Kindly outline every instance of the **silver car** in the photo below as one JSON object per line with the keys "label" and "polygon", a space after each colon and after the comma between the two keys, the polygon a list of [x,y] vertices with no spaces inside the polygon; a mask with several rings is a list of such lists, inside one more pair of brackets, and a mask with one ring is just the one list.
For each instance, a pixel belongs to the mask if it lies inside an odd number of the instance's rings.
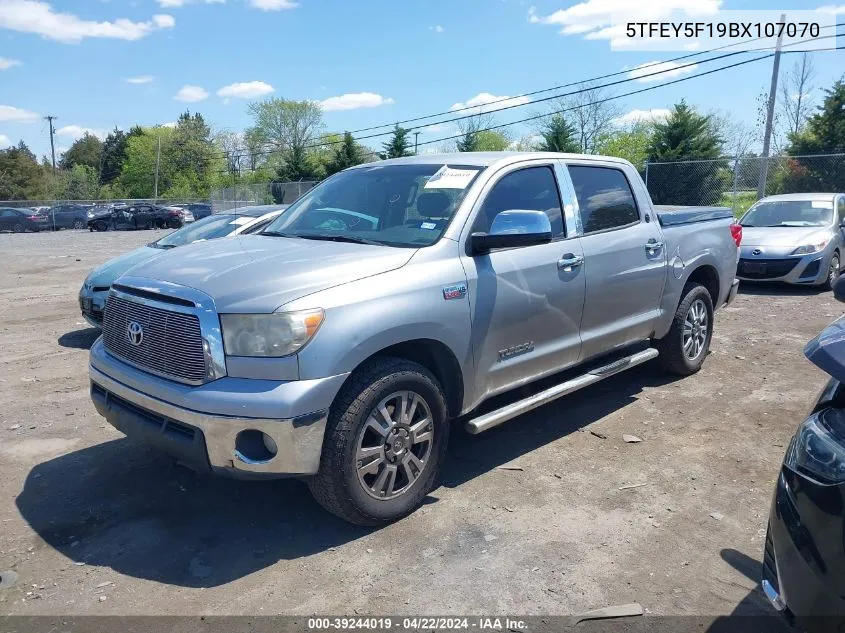
{"label": "silver car", "polygon": [[739,221],[744,229],[737,275],[741,279],[751,281],[774,281],[813,286],[819,286],[830,289],[839,276],[842,262],[845,213],[845,193],[805,193],[772,196],[762,199],[748,210]]}

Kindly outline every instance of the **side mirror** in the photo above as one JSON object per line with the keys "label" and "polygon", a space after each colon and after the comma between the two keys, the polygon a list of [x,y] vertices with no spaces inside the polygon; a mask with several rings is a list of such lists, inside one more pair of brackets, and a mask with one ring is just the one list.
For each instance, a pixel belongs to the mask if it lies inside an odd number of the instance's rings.
{"label": "side mirror", "polygon": [[496,215],[492,223],[489,233],[473,233],[470,237],[471,254],[476,255],[488,253],[491,249],[520,247],[546,243],[552,241],[552,233],[549,219],[545,212],[533,210],[506,210]]}

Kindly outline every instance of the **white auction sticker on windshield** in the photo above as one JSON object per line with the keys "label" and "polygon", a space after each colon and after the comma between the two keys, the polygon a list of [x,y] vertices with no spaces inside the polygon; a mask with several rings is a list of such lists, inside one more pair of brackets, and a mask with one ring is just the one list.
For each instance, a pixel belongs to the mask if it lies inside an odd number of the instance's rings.
{"label": "white auction sticker on windshield", "polygon": [[254,220],[254,218],[250,217],[238,217],[230,222],[230,224],[235,225],[243,225],[248,223]]}
{"label": "white auction sticker on windshield", "polygon": [[832,201],[818,200],[814,200],[811,204],[812,208],[825,209],[832,209],[833,205]]}
{"label": "white auction sticker on windshield", "polygon": [[468,169],[454,169],[444,165],[428,180],[424,187],[426,189],[465,189],[477,174],[478,170]]}

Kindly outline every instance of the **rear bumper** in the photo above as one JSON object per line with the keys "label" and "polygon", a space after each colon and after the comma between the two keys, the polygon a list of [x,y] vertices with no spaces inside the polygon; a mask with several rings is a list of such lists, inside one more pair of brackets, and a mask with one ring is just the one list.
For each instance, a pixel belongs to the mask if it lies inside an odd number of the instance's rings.
{"label": "rear bumper", "polygon": [[735,278],[733,281],[724,305],[726,307],[730,305],[735,299],[737,295],[740,282],[740,280]]}

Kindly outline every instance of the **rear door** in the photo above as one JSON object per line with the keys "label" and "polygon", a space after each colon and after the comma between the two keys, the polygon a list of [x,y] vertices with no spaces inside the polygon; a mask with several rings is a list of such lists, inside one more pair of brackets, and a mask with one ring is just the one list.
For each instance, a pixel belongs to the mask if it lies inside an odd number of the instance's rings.
{"label": "rear door", "polygon": [[[650,336],[658,316],[665,279],[667,259],[658,220],[651,212],[650,203],[636,173],[630,167],[617,163],[568,162],[568,171],[575,194],[582,233],[581,238],[586,279],[586,293],[581,327],[582,357],[586,359]],[[638,189],[635,197],[632,179]]]}
{"label": "rear door", "polygon": [[[580,354],[579,326],[584,299],[585,280],[580,265],[581,249],[577,237],[567,235],[563,214],[564,206],[558,182],[562,169],[556,160],[532,161],[506,167],[487,184],[464,231],[464,245],[472,232],[488,232],[495,216],[502,211],[516,209],[544,211],[549,217],[553,236],[552,242],[524,247],[494,250],[486,254],[473,256],[464,251],[461,259],[467,275],[472,324],[472,345],[476,368],[475,383],[476,401],[558,371],[576,363]],[[567,266],[565,261],[577,262]]]}

